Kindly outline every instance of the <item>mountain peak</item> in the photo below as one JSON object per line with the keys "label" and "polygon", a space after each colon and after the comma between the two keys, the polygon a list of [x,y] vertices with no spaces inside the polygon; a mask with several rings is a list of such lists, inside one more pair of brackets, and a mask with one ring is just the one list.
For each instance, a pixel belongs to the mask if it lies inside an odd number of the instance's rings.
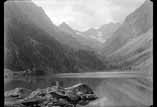
{"label": "mountain peak", "polygon": [[64,22],[59,25],[61,27],[71,27],[65,22]]}
{"label": "mountain peak", "polygon": [[60,24],[59,27],[62,31],[67,32],[65,33],[75,34],[75,31],[66,23],[64,22]]}
{"label": "mountain peak", "polygon": [[86,31],[91,32],[93,32],[97,30],[93,28],[90,28]]}

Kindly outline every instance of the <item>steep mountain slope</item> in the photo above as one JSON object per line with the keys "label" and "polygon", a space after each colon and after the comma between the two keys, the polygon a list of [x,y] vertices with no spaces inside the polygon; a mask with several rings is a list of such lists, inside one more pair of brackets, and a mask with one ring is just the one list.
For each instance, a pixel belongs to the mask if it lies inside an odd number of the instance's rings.
{"label": "steep mountain slope", "polygon": [[100,40],[102,41],[100,42],[104,42],[109,38],[110,38],[113,33],[119,28],[121,24],[119,23],[110,23],[102,25],[100,28],[94,29],[96,28],[91,28],[86,31],[82,32],[80,32],[81,34],[85,36],[90,38],[94,38]]}
{"label": "steep mountain slope", "polygon": [[101,53],[100,52],[103,47],[103,44],[106,40],[107,39],[113,34],[113,32],[117,30],[120,25],[119,23],[113,23],[105,24],[99,28],[97,29],[91,28],[86,31],[82,32],[75,30],[72,29],[69,25],[64,22],[63,23],[59,25],[59,27],[62,31],[67,33],[71,35],[72,37],[70,38],[76,39],[72,41],[75,41],[76,43],[76,41],[80,43],[82,46],[87,47],[89,47],[85,49],[91,50],[95,50],[97,53]]}
{"label": "steep mountain slope", "polygon": [[64,45],[63,46],[64,42],[63,43],[55,38],[56,37],[61,37],[64,35],[70,35],[63,32],[62,32],[55,26],[50,22],[48,18],[44,13],[42,9],[38,7],[30,1],[31,2],[27,2],[10,1],[5,3],[4,19],[5,19],[4,23],[5,29],[5,48],[4,46],[5,52],[5,63],[4,67],[13,70],[24,70],[30,68],[34,68],[39,69],[48,70],[52,72],[78,72],[83,69],[83,70],[87,70],[92,69],[90,70],[99,69],[103,67],[103,63],[99,60],[93,52],[91,52],[83,50],[75,50],[69,47],[69,45]]}
{"label": "steep mountain slope", "polygon": [[88,35],[84,35],[80,32],[72,29],[69,25],[64,22],[63,23],[59,25],[59,27],[62,31],[67,33],[71,35],[72,37],[73,38],[83,46],[86,47],[87,50],[96,51],[94,52],[99,53],[103,46],[103,43],[102,43],[98,40],[95,38],[90,37],[90,35],[86,34]]}
{"label": "steep mountain slope", "polygon": [[114,31],[116,31],[120,25],[119,23],[113,23],[105,24],[101,27],[97,29],[91,28],[86,31],[82,32],[75,30],[74,30],[64,22],[63,23],[59,25],[59,28],[64,32],[68,33],[74,38],[81,44],[85,46],[86,47],[90,47],[87,49],[95,50],[99,55],[103,47],[103,44],[106,40],[107,39],[112,35]]}
{"label": "steep mountain slope", "polygon": [[[120,55],[124,56],[128,54],[130,54],[135,51],[137,51],[137,49],[139,49],[138,53],[142,52],[142,51],[150,48],[151,46],[152,48],[153,33],[153,29],[151,28],[150,30],[143,34],[135,38],[134,38],[128,42],[128,43],[118,50],[108,56],[113,56],[111,57],[116,56],[122,56]],[[140,50],[141,48],[141,52]]]}
{"label": "steep mountain slope", "polygon": [[69,25],[64,22],[63,23],[59,25],[60,30],[62,30],[62,31],[67,33],[72,36],[70,37],[74,39],[72,40],[73,39],[69,39],[69,40],[80,43],[83,46],[81,47],[86,47],[83,49],[93,50],[99,54],[100,53],[102,48],[103,48],[103,44],[106,40],[107,39],[113,34],[113,32],[117,30],[120,25],[119,23],[113,23],[105,24],[101,27],[97,29],[91,28],[84,32],[76,31],[78,30],[73,30]]}
{"label": "steep mountain slope", "polygon": [[105,24],[98,29],[96,29],[100,32],[102,32],[102,35],[104,36],[102,36],[104,40],[105,38],[105,40],[109,38],[110,38],[115,31],[119,28],[121,24],[119,23],[108,23],[110,24]]}
{"label": "steep mountain slope", "polygon": [[39,27],[39,28],[44,29],[45,32],[47,32],[57,40],[63,44],[76,49],[88,49],[88,47],[86,47],[78,42],[75,38],[72,37],[72,35],[66,33],[61,30],[58,29],[57,26],[56,27],[45,13],[43,9],[42,8],[37,6],[33,3],[28,1],[22,1],[24,2],[19,2],[15,4],[14,4],[16,8],[14,8],[24,14],[21,15],[21,17],[26,17],[32,22]]}
{"label": "steep mountain slope", "polygon": [[104,48],[102,54],[103,52],[104,56],[106,56],[121,48],[123,46],[131,39],[138,36],[142,35],[142,34],[147,32],[153,25],[152,22],[153,24],[153,5],[151,1],[147,0],[141,5],[143,6],[141,6],[137,9],[125,19],[124,23],[116,30],[118,31],[115,31],[111,38],[107,39],[109,40],[104,43]]}
{"label": "steep mountain slope", "polygon": [[112,37],[108,39],[104,45],[105,45],[103,52],[104,58],[104,62],[105,60],[107,67],[108,65],[108,69],[119,69],[124,70],[122,69],[129,70],[137,70],[144,71],[148,72],[152,74],[153,68],[152,70],[153,65],[152,61],[153,53],[153,25],[152,27],[153,19],[153,11],[152,2],[148,0],[146,0],[142,6],[141,6],[127,17],[125,21],[120,27],[112,36]]}
{"label": "steep mountain slope", "polygon": [[[132,69],[134,68],[138,68],[138,70],[143,68],[144,66],[144,65],[140,67],[136,67],[143,64],[141,63],[147,62],[147,60],[148,60],[153,56],[152,53],[153,52],[152,47],[153,38],[152,29],[149,30],[149,31],[131,40],[125,45],[121,48],[108,56],[108,58],[111,64],[116,66],[122,68],[128,68]],[[147,67],[147,64],[146,65]]]}

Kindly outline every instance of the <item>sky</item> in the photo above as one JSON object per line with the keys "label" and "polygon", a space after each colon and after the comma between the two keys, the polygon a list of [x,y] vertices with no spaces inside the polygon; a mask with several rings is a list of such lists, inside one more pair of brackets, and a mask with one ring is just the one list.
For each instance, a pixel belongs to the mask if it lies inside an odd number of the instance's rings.
{"label": "sky", "polygon": [[103,24],[107,24],[112,22],[114,23],[118,23],[116,22],[122,23],[126,17],[127,16],[137,8],[142,5],[142,3],[146,0],[32,0],[34,3],[43,8],[45,12],[49,17],[53,23],[53,24],[58,25],[64,22],[74,29],[80,31],[84,31],[90,28],[98,28],[102,26]]}

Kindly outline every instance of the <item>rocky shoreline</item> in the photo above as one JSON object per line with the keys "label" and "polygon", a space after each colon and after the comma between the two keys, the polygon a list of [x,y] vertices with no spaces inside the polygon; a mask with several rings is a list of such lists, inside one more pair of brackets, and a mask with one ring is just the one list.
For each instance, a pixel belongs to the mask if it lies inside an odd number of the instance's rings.
{"label": "rocky shoreline", "polygon": [[16,88],[12,90],[6,91],[4,97],[5,95],[5,107],[76,107],[76,105],[86,105],[91,101],[93,101],[97,99],[97,97],[94,93],[92,89],[90,88],[85,84],[79,83],[81,84],[77,84],[71,87],[65,88],[63,88],[57,85],[56,86],[48,87],[44,89],[37,89],[33,91],[29,90],[30,89],[20,88]]}

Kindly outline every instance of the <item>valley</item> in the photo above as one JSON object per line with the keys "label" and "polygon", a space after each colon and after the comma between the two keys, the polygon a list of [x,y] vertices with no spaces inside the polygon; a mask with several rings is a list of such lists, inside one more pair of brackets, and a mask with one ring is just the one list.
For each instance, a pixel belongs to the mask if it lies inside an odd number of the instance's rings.
{"label": "valley", "polygon": [[63,87],[68,87],[80,83],[88,84],[94,91],[98,98],[97,100],[91,102],[87,105],[82,107],[143,107],[153,105],[153,3],[149,0],[145,0],[143,4],[136,9],[125,18],[124,22],[120,23],[119,22],[104,24],[98,28],[90,28],[85,31],[81,31],[75,30],[65,22],[64,22],[59,25],[55,25],[50,19],[43,8],[37,5],[30,0],[27,2],[19,2],[14,0],[6,2],[4,6],[4,58],[4,90],[6,91],[18,88],[25,88],[31,90],[41,89],[54,86],[56,81],[61,81]]}

